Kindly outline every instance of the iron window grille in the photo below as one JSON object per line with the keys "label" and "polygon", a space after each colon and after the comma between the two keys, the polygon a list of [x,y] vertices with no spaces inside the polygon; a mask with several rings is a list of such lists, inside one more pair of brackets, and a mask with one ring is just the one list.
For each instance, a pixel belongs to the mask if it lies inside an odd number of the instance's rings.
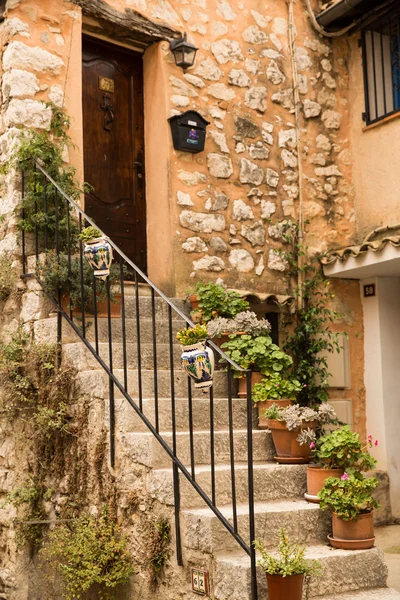
{"label": "iron window grille", "polygon": [[367,125],[377,122],[400,111],[400,9],[394,13],[392,12],[384,18],[373,23],[366,29],[362,33],[363,64],[366,111],[364,117]]}

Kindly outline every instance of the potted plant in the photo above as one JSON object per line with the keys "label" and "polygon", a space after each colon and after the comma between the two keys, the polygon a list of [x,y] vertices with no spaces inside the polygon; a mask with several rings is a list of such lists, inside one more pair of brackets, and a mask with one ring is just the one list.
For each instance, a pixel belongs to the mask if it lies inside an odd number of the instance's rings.
{"label": "potted plant", "polygon": [[294,404],[286,408],[280,408],[275,404],[264,413],[267,419],[268,428],[271,430],[273,440],[277,454],[275,460],[282,464],[302,464],[310,462],[311,456],[310,444],[315,443],[317,435],[317,429],[321,430],[324,425],[336,421],[336,415],[332,407],[325,403],[315,409]]}
{"label": "potted plant", "polygon": [[[243,335],[229,335],[229,341],[221,345],[222,350],[234,361],[243,368],[252,370],[252,385],[261,382],[263,376],[279,373],[284,374],[292,364],[292,360],[290,356],[285,353],[276,345],[272,342],[272,338],[268,335],[257,336],[255,337],[249,334]],[[239,377],[239,396],[246,397],[246,379],[240,377],[240,373],[237,372],[234,376]]]}
{"label": "potted plant", "polygon": [[211,320],[207,323],[209,336],[216,344],[220,346],[228,341],[231,334],[241,335],[247,333],[253,336],[268,335],[271,330],[271,325],[267,319],[258,319],[256,313],[249,311],[242,311],[233,318],[229,319],[224,317],[218,317]]}
{"label": "potted plant", "polygon": [[252,398],[258,409],[259,428],[264,429],[268,428],[267,420],[264,415],[265,411],[274,404],[280,407],[287,407],[291,405],[297,394],[301,389],[301,383],[294,379],[285,379],[280,376],[278,372],[271,376],[263,379],[260,383],[256,383],[252,390]]}
{"label": "potted plant", "polygon": [[[245,300],[236,292],[232,290],[228,290],[222,284],[206,283],[200,281],[196,284],[194,292],[188,294],[188,298],[191,303],[193,317],[193,311],[206,323],[212,319],[219,316],[228,318],[232,318],[241,312],[249,309],[249,303]],[[201,310],[201,315],[198,314]]]}
{"label": "potted plant", "polygon": [[322,572],[322,564],[315,560],[309,561],[305,559],[305,547],[290,543],[284,529],[281,529],[277,554],[268,552],[264,544],[261,540],[257,540],[253,543],[260,556],[258,564],[266,574],[269,600],[301,600],[303,595],[304,578],[308,579],[312,576],[320,576]]}
{"label": "potted plant", "polygon": [[79,235],[79,239],[84,243],[83,253],[94,272],[94,275],[100,279],[104,280],[110,275],[110,269],[113,258],[113,250],[111,245],[106,238],[102,235],[100,230],[92,226],[83,229]]}
{"label": "potted plant", "polygon": [[305,497],[308,501],[318,503],[319,499],[318,494],[324,486],[325,481],[330,477],[340,478],[346,470],[348,472],[357,471],[367,471],[372,469],[376,466],[376,461],[366,450],[368,446],[370,447],[378,445],[378,441],[374,441],[372,436],[368,436],[368,441],[367,445],[363,447],[358,434],[351,431],[347,425],[324,434],[315,441],[311,443],[313,458],[317,461],[318,465],[311,465],[307,467],[307,493]]}
{"label": "potted plant", "polygon": [[339,478],[331,477],[326,480],[323,489],[319,492],[320,506],[322,510],[328,509],[332,511],[332,535],[328,537],[331,545],[336,548],[353,550],[373,548],[375,539],[374,534],[373,509],[379,507],[378,502],[373,498],[372,493],[378,485],[377,478],[366,478],[358,471],[350,474],[346,472]]}
{"label": "potted plant", "polygon": [[207,326],[198,324],[195,327],[182,329],[177,333],[176,338],[182,345],[181,363],[183,368],[194,381],[196,388],[206,390],[213,385],[214,357],[212,349],[206,346],[206,340],[208,336]]}

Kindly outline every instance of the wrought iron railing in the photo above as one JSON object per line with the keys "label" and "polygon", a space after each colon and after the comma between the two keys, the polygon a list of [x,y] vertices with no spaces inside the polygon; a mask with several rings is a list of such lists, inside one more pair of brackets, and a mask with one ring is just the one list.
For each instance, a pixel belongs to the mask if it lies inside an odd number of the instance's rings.
{"label": "wrought iron railing", "polygon": [[[192,382],[188,376],[187,392],[190,466],[185,465],[179,457],[177,442],[174,345],[173,317],[179,318],[189,326],[194,325],[189,317],[176,307],[122,251],[104,234],[114,250],[114,277],[120,292],[120,321],[123,367],[121,377],[114,367],[113,334],[114,320],[111,315],[111,305],[113,298],[113,286],[109,277],[105,283],[100,283],[91,271],[90,291],[88,295],[87,272],[82,243],[78,235],[84,227],[95,224],[63,190],[38,162],[32,161],[32,168],[22,171],[22,243],[23,277],[35,277],[57,306],[57,340],[62,344],[62,321],[66,321],[106,373],[109,381],[110,455],[111,467],[115,466],[115,388],[119,391],[172,460],[177,562],[182,565],[180,518],[180,487],[179,472],[182,474],[250,558],[251,568],[251,599],[257,600],[256,559],[253,543],[255,539],[253,457],[253,406],[251,396],[251,371],[245,371],[211,341],[206,341],[216,355],[217,361],[224,360],[225,370],[221,372],[227,380],[227,430],[229,434],[229,453],[231,489],[232,522],[222,514],[217,504],[213,387],[209,388],[209,420],[211,494],[207,493],[196,480],[195,447]],[[248,508],[249,523],[247,532],[239,531],[235,469],[233,375],[233,370],[240,371],[247,381],[246,427],[247,431]],[[159,413],[158,348],[156,298],[160,298],[167,308],[172,436],[172,445],[167,442],[160,430]],[[143,282],[149,286],[150,292],[153,366],[154,425],[143,410],[143,382],[140,303],[140,286]],[[126,293],[126,285],[134,286],[136,354],[137,352],[138,397],[132,396],[129,389],[128,372]],[[45,260],[52,255],[54,270],[63,268],[80,307],[78,317],[71,301],[68,307],[62,301],[62,290],[60,282],[55,287],[48,284],[45,270],[52,267]],[[106,306],[108,361],[101,355],[99,344],[99,288],[101,284]],[[89,304],[93,310],[92,321],[94,340],[88,341],[88,326],[85,311]],[[31,200],[30,215],[25,209]]]}

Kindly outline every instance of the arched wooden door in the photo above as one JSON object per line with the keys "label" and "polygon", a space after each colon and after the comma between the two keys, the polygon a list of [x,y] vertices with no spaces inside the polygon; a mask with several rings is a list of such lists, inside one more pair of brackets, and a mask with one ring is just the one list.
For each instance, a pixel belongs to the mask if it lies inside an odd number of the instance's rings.
{"label": "arched wooden door", "polygon": [[94,188],[85,195],[85,211],[137,266],[146,272],[147,266],[145,181],[144,176],[143,72],[141,55],[84,36],[83,43],[83,127],[84,149],[84,180]]}

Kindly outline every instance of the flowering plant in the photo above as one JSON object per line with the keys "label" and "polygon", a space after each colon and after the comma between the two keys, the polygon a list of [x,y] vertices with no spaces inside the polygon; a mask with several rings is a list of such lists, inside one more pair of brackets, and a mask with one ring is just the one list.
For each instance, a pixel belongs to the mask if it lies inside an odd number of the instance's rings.
{"label": "flowering plant", "polygon": [[252,391],[252,398],[255,403],[270,400],[291,399],[295,399],[297,393],[301,390],[302,386],[299,381],[294,379],[290,380],[281,378],[279,374],[275,374],[270,377],[263,380],[259,383],[254,385]]}
{"label": "flowering plant", "polygon": [[347,425],[325,434],[318,439],[312,449],[314,458],[326,468],[330,469],[335,468],[344,468],[347,472],[362,471],[367,471],[373,469],[376,465],[376,461],[369,453],[366,449],[378,445],[378,441],[373,439],[371,435],[368,438],[367,445],[363,446],[360,441],[358,434],[351,431],[349,426]]}
{"label": "flowering plant", "polygon": [[278,549],[278,555],[268,553],[263,542],[258,539],[253,543],[260,556],[258,563],[265,573],[272,575],[279,575],[283,577],[295,575],[321,575],[322,569],[321,563],[315,560],[309,561],[305,560],[305,548],[296,544],[290,544],[289,540],[284,529],[281,528]]}
{"label": "flowering plant", "polygon": [[265,418],[272,420],[277,420],[285,423],[288,430],[291,431],[300,430],[297,440],[302,445],[308,443],[311,447],[317,439],[316,426],[304,428],[306,423],[315,424],[321,429],[324,425],[336,422],[336,414],[332,406],[326,403],[322,403],[318,408],[314,409],[294,404],[286,408],[279,407],[275,404],[265,412]]}
{"label": "flowering plant", "polygon": [[222,317],[218,317],[208,322],[208,330],[210,338],[219,337],[224,334],[233,334],[239,332],[243,332],[255,336],[260,336],[268,334],[271,329],[271,325],[267,319],[258,319],[256,313],[249,311],[242,311],[233,318],[229,319]]}
{"label": "flowering plant", "polygon": [[177,332],[176,338],[183,346],[187,346],[195,344],[206,340],[208,336],[207,326],[198,324],[194,327],[190,328],[185,328]]}
{"label": "flowering plant", "polygon": [[323,489],[317,494],[321,501],[320,506],[322,510],[328,509],[336,513],[343,521],[356,520],[359,515],[370,511],[379,507],[378,502],[371,495],[378,485],[378,480],[375,478],[364,478],[362,474],[357,472],[352,474],[345,473],[341,478],[330,477],[326,480]]}

